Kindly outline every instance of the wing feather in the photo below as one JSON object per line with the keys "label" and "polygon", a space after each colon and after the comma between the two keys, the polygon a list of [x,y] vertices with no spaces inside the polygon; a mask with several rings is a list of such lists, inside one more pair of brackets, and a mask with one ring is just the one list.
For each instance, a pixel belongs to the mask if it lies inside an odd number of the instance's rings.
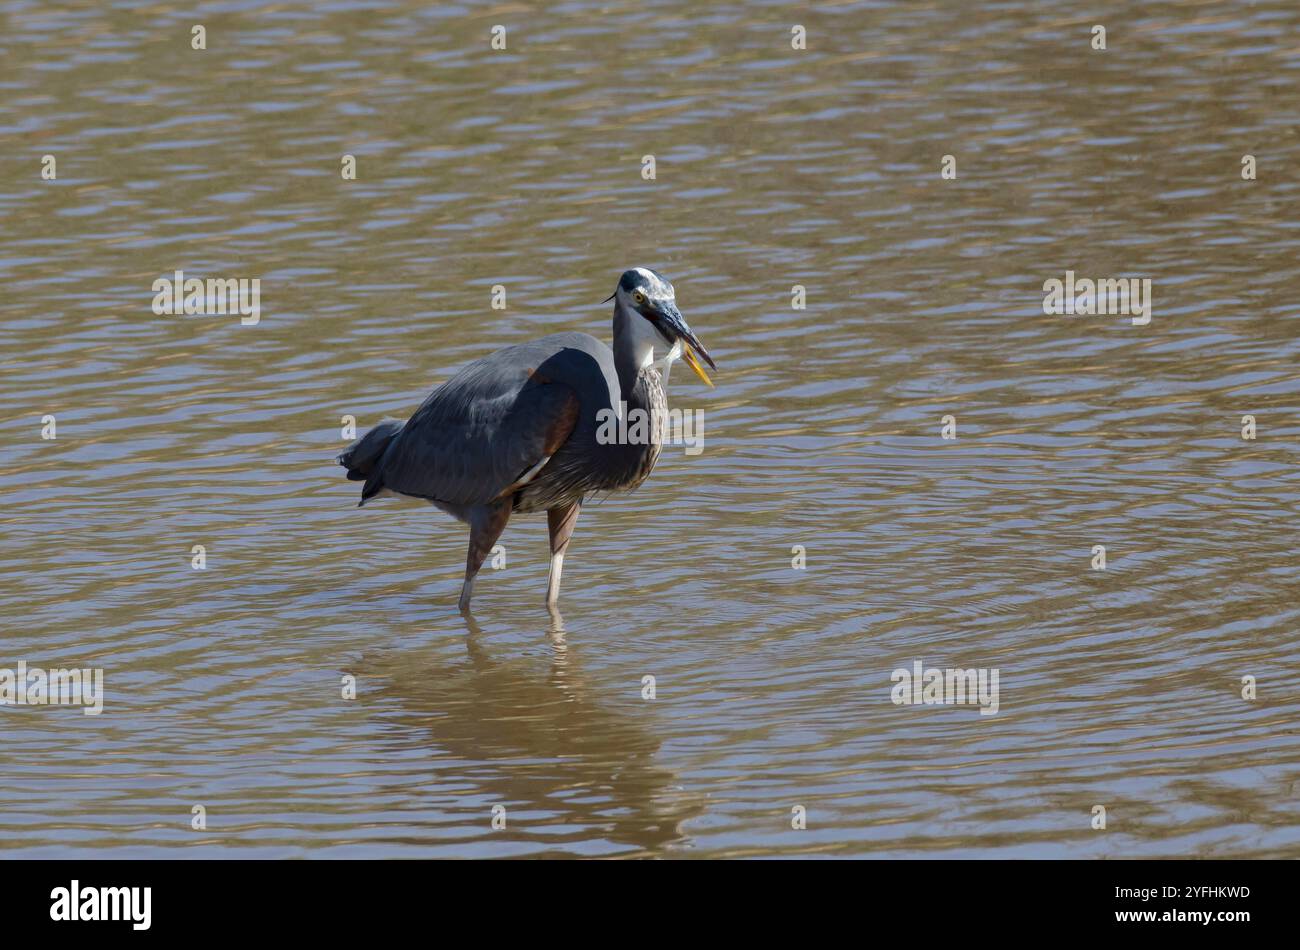
{"label": "wing feather", "polygon": [[509,348],[470,365],[430,395],[395,438],[382,460],[382,485],[400,493],[457,505],[484,504],[512,490],[523,476],[560,447],[572,431],[579,414],[579,398],[570,386],[548,378],[516,358]]}

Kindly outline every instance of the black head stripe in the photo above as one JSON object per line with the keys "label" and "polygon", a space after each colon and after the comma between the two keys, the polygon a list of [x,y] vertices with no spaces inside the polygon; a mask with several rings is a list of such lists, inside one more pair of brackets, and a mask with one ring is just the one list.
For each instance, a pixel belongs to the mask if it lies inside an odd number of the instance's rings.
{"label": "black head stripe", "polygon": [[622,275],[619,284],[620,289],[628,293],[630,293],[639,288],[644,282],[643,278],[636,270],[627,270]]}
{"label": "black head stripe", "polygon": [[672,294],[672,286],[670,282],[656,271],[646,268],[625,270],[620,279],[619,288],[629,295],[639,289],[649,297],[656,297]]}

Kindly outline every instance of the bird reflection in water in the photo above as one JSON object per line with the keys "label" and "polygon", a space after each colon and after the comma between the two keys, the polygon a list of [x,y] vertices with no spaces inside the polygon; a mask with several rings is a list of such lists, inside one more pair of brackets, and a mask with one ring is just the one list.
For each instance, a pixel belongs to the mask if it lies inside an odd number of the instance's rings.
{"label": "bird reflection in water", "polygon": [[[438,751],[439,769],[465,768],[462,776],[438,775],[437,787],[460,786],[456,818],[464,817],[475,840],[481,834],[544,847],[520,849],[525,853],[597,853],[656,854],[688,840],[681,824],[703,812],[703,801],[683,790],[677,776],[657,761],[662,739],[655,733],[653,706],[639,697],[640,678],[603,670],[597,675],[584,669],[580,653],[568,643],[563,615],[552,605],[545,652],[504,653],[471,615],[463,615],[465,656],[447,655],[445,639],[429,646],[435,656],[413,655],[409,649],[366,660],[386,701],[397,706],[403,738]],[[492,831],[486,802],[504,804],[508,816],[505,830]]]}

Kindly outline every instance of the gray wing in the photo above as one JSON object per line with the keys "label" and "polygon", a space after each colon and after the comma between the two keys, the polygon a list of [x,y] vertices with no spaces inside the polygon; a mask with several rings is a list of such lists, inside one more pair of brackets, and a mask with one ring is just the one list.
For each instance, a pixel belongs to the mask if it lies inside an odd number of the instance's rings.
{"label": "gray wing", "polygon": [[505,494],[538,463],[558,450],[573,430],[579,416],[580,400],[574,387],[537,370],[555,348],[525,344],[504,349],[471,364],[437,390],[426,400],[392,441],[375,472],[376,486],[454,505],[484,504]]}

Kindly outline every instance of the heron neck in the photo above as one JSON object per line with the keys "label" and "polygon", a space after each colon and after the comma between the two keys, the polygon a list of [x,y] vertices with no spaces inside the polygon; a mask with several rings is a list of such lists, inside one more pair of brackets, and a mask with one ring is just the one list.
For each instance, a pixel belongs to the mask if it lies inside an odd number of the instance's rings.
{"label": "heron neck", "polygon": [[614,354],[615,367],[618,377],[622,399],[630,408],[644,400],[642,395],[639,399],[635,394],[638,377],[653,359],[657,333],[647,320],[639,314],[624,308],[621,302],[616,303],[613,322]]}

